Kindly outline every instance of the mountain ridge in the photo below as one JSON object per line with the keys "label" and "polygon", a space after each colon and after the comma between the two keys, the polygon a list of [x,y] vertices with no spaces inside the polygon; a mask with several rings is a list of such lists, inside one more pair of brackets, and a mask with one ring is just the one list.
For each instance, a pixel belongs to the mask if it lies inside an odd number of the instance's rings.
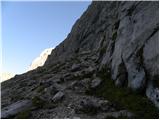
{"label": "mountain ridge", "polygon": [[48,48],[44,50],[43,50],[38,57],[34,59],[28,69],[29,71],[37,68],[38,67],[43,66],[48,57],[51,53],[53,49],[54,48]]}

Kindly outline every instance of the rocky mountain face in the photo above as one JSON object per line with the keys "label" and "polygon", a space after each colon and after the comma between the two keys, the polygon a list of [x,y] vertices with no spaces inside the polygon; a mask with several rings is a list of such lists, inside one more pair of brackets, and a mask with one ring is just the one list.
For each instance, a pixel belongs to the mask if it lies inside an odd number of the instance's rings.
{"label": "rocky mountain face", "polygon": [[33,60],[33,61],[29,67],[28,70],[32,70],[35,69],[40,66],[43,66],[48,57],[51,53],[51,50],[52,52],[53,48],[47,48],[49,49],[45,49],[40,55],[40,56]]}
{"label": "rocky mountain face", "polygon": [[1,118],[82,118],[158,118],[159,110],[159,62],[158,64],[159,56],[159,40],[159,3],[155,1],[151,2],[138,1],[124,2],[117,1],[112,2],[106,1],[108,2],[93,2],[84,13],[76,22],[65,40],[54,49],[43,66],[28,72],[21,75],[17,75],[13,78],[2,83],[2,114]]}

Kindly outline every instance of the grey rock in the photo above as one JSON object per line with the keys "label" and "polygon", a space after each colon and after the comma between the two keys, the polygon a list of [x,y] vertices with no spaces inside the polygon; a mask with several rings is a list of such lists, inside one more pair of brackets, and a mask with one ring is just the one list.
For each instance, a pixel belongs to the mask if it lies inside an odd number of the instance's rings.
{"label": "grey rock", "polygon": [[71,71],[74,72],[80,69],[80,64],[73,64],[71,68]]}
{"label": "grey rock", "polygon": [[91,82],[91,88],[94,89],[98,87],[98,85],[99,87],[102,82],[102,80],[101,79],[97,77],[98,78],[93,79]]}
{"label": "grey rock", "polygon": [[[158,45],[159,21],[158,17],[159,15],[158,6],[158,2],[93,2],[79,20],[75,24],[72,29],[71,32],[63,43],[56,47],[54,51],[48,59],[46,65],[58,60],[64,60],[69,58],[69,56],[74,56],[78,47],[78,53],[83,53],[83,51],[91,51],[91,54],[95,49],[97,52],[97,66],[103,67],[111,70],[111,77],[115,82],[116,86],[126,86],[130,88],[134,91],[145,91],[145,87],[152,83],[155,83],[156,76],[159,76],[158,59],[159,54],[158,49]],[[87,60],[89,58],[87,54],[87,57],[83,57]],[[154,86],[154,90],[158,85]],[[84,64],[88,64],[85,61]],[[151,97],[148,98],[151,99]]]}
{"label": "grey rock", "polygon": [[105,100],[99,100],[97,104],[99,106],[100,110],[108,112],[109,111],[113,108],[111,108],[111,103],[109,101]]}
{"label": "grey rock", "polygon": [[52,86],[55,92],[56,91],[61,91],[65,90],[67,86],[64,86],[60,84],[56,83],[52,85]]}
{"label": "grey rock", "polygon": [[73,119],[80,119],[80,117],[75,117],[77,116],[73,117]]}
{"label": "grey rock", "polygon": [[95,70],[96,69],[90,66],[88,68],[84,70],[85,74],[92,74]]}
{"label": "grey rock", "polygon": [[[132,89],[136,91],[144,91],[146,86],[151,83],[155,81],[155,76],[159,76],[158,61],[158,55],[159,57],[158,48],[158,33],[159,23],[158,18],[159,14],[158,7],[158,2],[141,2],[137,1],[133,2],[128,2],[94,2],[89,6],[87,10],[82,16],[74,25],[71,32],[65,40],[58,46],[54,50],[46,62],[46,65],[53,63],[56,61],[64,61],[70,57],[68,56],[74,56],[78,53],[82,56],[86,55],[87,56],[91,53],[85,51],[94,52],[92,51],[97,51],[98,58],[97,59],[97,66],[104,67],[107,69],[110,68],[111,72],[111,76],[117,86],[127,86]],[[89,57],[86,57],[86,61],[89,58]],[[146,74],[149,76],[146,79]],[[126,70],[122,70],[123,67]],[[153,81],[151,82],[145,82],[147,81]]]}
{"label": "grey rock", "polygon": [[28,100],[23,100],[19,101],[8,106],[4,108],[2,108],[1,114],[1,118],[8,118],[15,115],[20,112],[29,108],[32,106],[32,102]]}
{"label": "grey rock", "polygon": [[154,103],[157,108],[159,107],[159,88],[157,88],[153,87],[153,84],[151,83],[147,86],[146,93],[147,97]]}
{"label": "grey rock", "polygon": [[65,94],[61,91],[60,91],[56,93],[52,99],[53,102],[57,102],[63,99],[64,95]]}
{"label": "grey rock", "polygon": [[78,104],[76,107],[76,111],[75,109],[76,113],[80,114],[78,113],[82,113],[95,114],[96,114],[100,112],[108,112],[113,110],[111,106],[111,103],[110,102],[106,100],[102,100],[94,98],[83,98],[83,99],[79,101],[80,102],[76,104]]}
{"label": "grey rock", "polygon": [[117,118],[122,117],[133,118],[134,114],[126,110],[122,110],[117,112],[112,112],[106,113],[105,118]]}
{"label": "grey rock", "polygon": [[74,72],[73,75],[74,78],[79,78],[83,76],[83,75],[82,71],[76,71],[78,72]]}
{"label": "grey rock", "polygon": [[87,89],[88,91],[90,88],[89,89],[90,83],[90,79],[88,78],[86,78],[78,81],[74,81],[69,84],[68,88],[75,91],[77,93],[85,93]]}

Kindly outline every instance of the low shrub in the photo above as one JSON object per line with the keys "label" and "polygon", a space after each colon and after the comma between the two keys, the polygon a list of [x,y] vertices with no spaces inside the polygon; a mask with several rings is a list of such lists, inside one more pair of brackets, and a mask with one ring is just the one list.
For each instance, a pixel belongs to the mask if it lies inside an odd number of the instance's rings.
{"label": "low shrub", "polygon": [[89,92],[87,93],[92,94],[96,96],[103,97],[112,102],[117,104],[122,107],[123,107],[128,110],[132,112],[136,115],[135,118],[144,118],[142,119],[149,118],[159,118],[159,111],[148,98],[144,95],[132,92],[130,89],[122,87],[116,87],[113,80],[111,80],[110,75],[104,70],[100,71],[97,75],[103,79],[103,84],[93,92]]}

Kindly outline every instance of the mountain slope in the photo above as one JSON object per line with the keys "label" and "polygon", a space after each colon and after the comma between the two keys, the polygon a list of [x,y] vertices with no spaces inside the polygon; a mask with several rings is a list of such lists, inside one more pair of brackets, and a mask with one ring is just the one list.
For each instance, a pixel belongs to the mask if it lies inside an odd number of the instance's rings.
{"label": "mountain slope", "polygon": [[158,51],[158,43],[159,23],[158,19],[159,15],[158,8],[158,2],[103,2],[105,3],[97,2],[93,2],[91,6],[90,5],[88,9],[76,23],[73,27],[71,32],[68,36],[65,41],[55,48],[55,50],[49,58],[45,64],[51,64],[57,61],[63,61],[67,59],[78,52],[89,50],[92,51],[96,51],[97,56],[97,62],[99,62],[98,70],[104,68],[105,70],[109,69],[111,73],[112,78],[117,86],[126,86],[136,91],[146,91],[147,96],[158,106],[157,95],[158,95],[157,88],[153,89],[158,85],[159,76],[158,59],[159,54]]}
{"label": "mountain slope", "polygon": [[[2,118],[103,118],[158,118],[158,102],[159,104],[158,95],[159,87],[158,83],[159,79],[158,56],[159,58],[158,47],[158,35],[159,31],[158,10],[159,2],[110,2],[93,2],[84,13],[77,21],[74,25],[71,31],[67,37],[61,44],[57,46],[48,58],[44,66],[38,68],[21,75],[16,76],[9,80],[2,83]],[[16,106],[16,112],[5,110]]]}

